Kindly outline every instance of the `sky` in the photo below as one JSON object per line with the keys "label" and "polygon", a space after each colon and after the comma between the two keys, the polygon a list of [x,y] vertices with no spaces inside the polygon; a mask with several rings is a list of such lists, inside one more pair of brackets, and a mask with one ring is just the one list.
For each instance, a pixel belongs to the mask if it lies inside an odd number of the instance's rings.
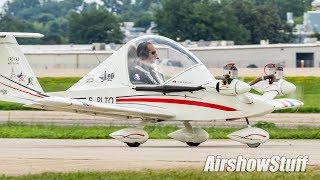
{"label": "sky", "polygon": [[3,6],[6,1],[7,3],[7,0],[0,0],[0,12],[4,11],[3,10]]}

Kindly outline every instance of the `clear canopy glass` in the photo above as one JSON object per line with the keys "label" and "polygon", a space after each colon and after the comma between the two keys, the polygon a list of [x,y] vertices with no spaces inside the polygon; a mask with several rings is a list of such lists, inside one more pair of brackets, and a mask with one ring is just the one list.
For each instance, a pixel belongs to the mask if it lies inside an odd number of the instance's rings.
{"label": "clear canopy glass", "polygon": [[[174,77],[183,71],[201,62],[188,50],[184,47],[178,43],[170,39],[160,36],[151,35],[153,36],[144,36],[134,39],[128,43],[128,65],[129,77],[132,84],[140,84],[159,85],[164,83],[170,79]],[[149,47],[151,46],[155,48]]]}

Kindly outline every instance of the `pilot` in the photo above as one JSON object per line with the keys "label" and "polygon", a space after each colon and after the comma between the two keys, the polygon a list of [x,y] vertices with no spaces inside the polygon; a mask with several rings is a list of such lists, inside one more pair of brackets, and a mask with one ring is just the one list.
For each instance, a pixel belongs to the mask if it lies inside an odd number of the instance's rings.
{"label": "pilot", "polygon": [[162,84],[164,81],[163,75],[154,68],[155,62],[158,58],[156,50],[154,46],[151,42],[143,42],[138,45],[137,50],[137,55],[139,59],[136,63],[136,64],[130,71],[130,80],[135,84]]}

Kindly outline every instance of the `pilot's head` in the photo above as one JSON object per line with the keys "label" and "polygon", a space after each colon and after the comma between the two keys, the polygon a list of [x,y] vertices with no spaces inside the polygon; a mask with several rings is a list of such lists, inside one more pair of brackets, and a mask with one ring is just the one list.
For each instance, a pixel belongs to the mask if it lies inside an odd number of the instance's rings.
{"label": "pilot's head", "polygon": [[154,63],[156,61],[157,57],[157,55],[156,50],[154,46],[151,42],[143,42],[139,44],[137,48],[137,56],[142,60],[144,60],[150,63]]}

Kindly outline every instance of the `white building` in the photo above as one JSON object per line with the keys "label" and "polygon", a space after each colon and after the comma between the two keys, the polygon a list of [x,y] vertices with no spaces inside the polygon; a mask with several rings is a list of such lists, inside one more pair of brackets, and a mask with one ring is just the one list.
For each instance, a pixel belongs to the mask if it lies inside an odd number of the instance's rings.
{"label": "white building", "polygon": [[[208,47],[203,47],[189,48],[208,68],[219,68],[230,62],[236,63],[238,68],[243,68],[254,65],[258,67],[262,67],[266,64],[273,63],[281,64],[289,68],[302,67],[320,67],[320,44],[274,44],[270,45],[254,45],[232,46]],[[50,45],[44,48],[39,45],[33,47],[29,45],[27,46],[21,46],[26,55],[30,63],[33,68],[69,68],[90,69],[96,67],[101,62],[111,55],[115,51],[111,50],[95,51],[90,50],[89,46],[81,46],[80,50],[73,49],[69,49],[63,44],[65,50],[56,50],[61,49],[54,45],[51,51]]]}

